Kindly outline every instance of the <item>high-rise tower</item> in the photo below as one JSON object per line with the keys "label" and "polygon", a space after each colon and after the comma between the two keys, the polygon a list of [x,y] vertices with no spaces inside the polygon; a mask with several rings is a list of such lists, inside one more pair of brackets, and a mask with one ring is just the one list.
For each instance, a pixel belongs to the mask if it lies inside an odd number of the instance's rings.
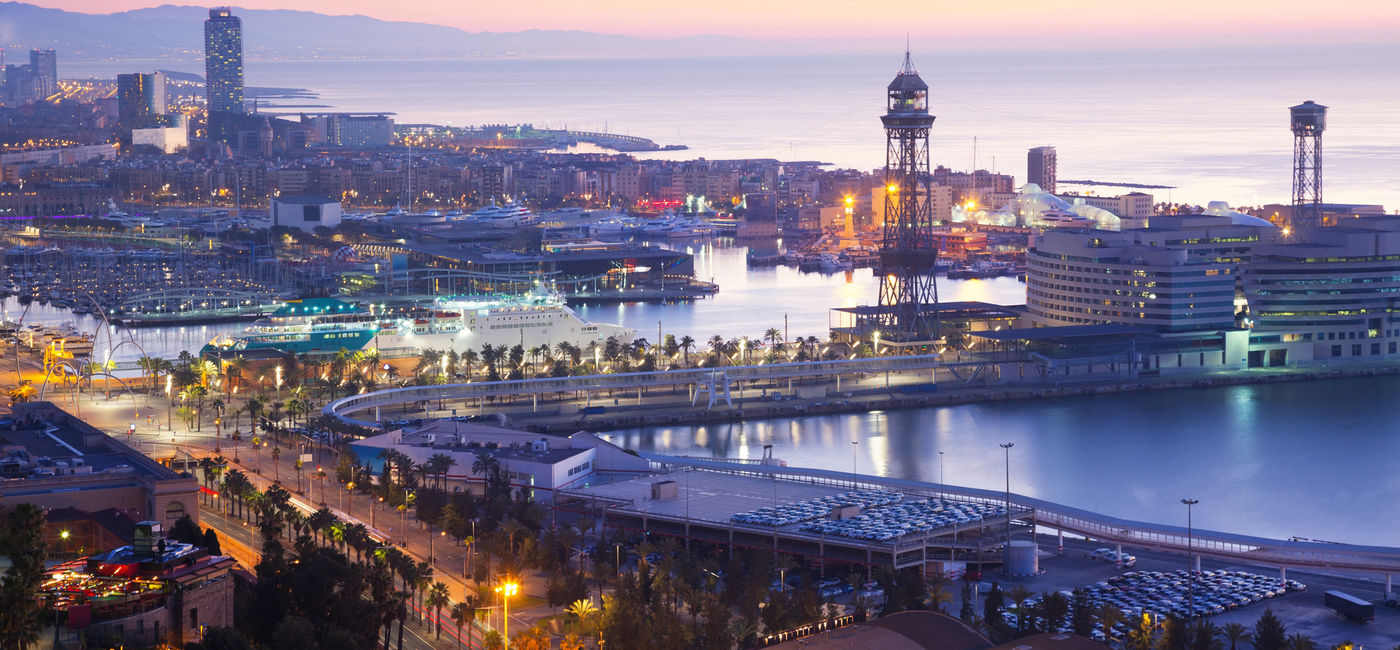
{"label": "high-rise tower", "polygon": [[209,120],[209,134],[211,140],[228,140],[237,122],[236,116],[244,112],[243,56],[241,19],[233,15],[228,7],[210,8],[208,19],[204,23],[206,58],[206,91]]}
{"label": "high-rise tower", "polygon": [[1291,129],[1295,137],[1293,180],[1293,205],[1292,224],[1296,227],[1314,227],[1322,225],[1321,140],[1325,125],[1327,107],[1317,104],[1310,99],[1301,104],[1290,108],[1290,119]]}
{"label": "high-rise tower", "polygon": [[58,92],[58,81],[56,57],[55,49],[34,49],[29,52],[30,65],[37,80],[36,84],[40,97],[48,97]]}
{"label": "high-rise tower", "polygon": [[937,305],[935,274],[936,249],[932,235],[934,225],[930,208],[930,165],[929,132],[936,117],[928,113],[928,86],[918,75],[907,50],[902,68],[887,88],[887,113],[881,117],[887,135],[887,149],[883,238],[879,255],[881,340],[911,343],[939,338],[937,317],[928,318],[926,310]]}
{"label": "high-rise tower", "polygon": [[1028,151],[1027,166],[1027,182],[1038,185],[1044,192],[1052,194],[1056,193],[1057,167],[1057,155],[1054,146],[1042,146],[1033,148]]}
{"label": "high-rise tower", "polygon": [[167,102],[164,73],[148,73],[118,74],[117,78],[118,124],[122,129],[146,128],[162,117],[166,111]]}

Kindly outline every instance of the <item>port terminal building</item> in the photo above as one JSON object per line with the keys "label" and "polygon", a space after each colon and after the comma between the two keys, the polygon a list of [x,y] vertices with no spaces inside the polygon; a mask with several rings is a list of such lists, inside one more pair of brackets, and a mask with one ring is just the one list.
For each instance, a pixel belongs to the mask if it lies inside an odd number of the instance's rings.
{"label": "port terminal building", "polygon": [[415,463],[421,464],[441,453],[454,461],[446,475],[447,482],[466,489],[479,488],[485,484],[486,474],[475,470],[477,458],[492,457],[513,487],[529,490],[533,498],[548,502],[556,490],[583,486],[648,471],[647,461],[615,445],[585,432],[563,435],[532,433],[464,419],[443,419],[401,424],[386,432],[350,444],[361,465],[368,463],[374,472],[382,472],[384,463],[381,454],[385,449],[393,449],[405,454]]}
{"label": "port terminal building", "polygon": [[[9,424],[0,427],[0,504],[32,503],[47,510],[73,509],[87,514],[114,509],[130,519],[171,525],[187,514],[198,524],[198,481],[189,475],[177,473],[113,437],[97,429],[48,402],[14,404]],[[45,530],[51,538],[57,538],[58,530]]]}

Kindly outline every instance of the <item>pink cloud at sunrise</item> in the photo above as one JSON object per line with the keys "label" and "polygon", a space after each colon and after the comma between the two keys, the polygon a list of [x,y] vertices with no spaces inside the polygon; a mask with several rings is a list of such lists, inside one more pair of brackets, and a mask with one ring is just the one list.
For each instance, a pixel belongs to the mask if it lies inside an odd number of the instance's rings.
{"label": "pink cloud at sunrise", "polygon": [[[1400,26],[1400,4],[1389,0],[1351,0],[1334,4],[1297,0],[1175,0],[1171,2],[1145,2],[1130,0],[1006,0],[985,3],[951,2],[944,0],[873,0],[865,3],[846,0],[709,0],[703,3],[647,0],[519,0],[511,3],[494,0],[434,0],[389,3],[382,0],[242,0],[236,6],[255,9],[295,9],[330,14],[357,14],[387,20],[433,23],[473,31],[576,30],[647,37],[725,35],[765,39],[843,38],[852,39],[902,38],[907,31],[926,42],[929,38],[950,43],[1017,43],[1027,39],[1072,40],[1067,46],[1092,47],[1095,43],[1169,45],[1175,42],[1230,41],[1267,42],[1274,38],[1295,35],[1326,41],[1393,39]],[[40,6],[89,13],[106,13],[155,6],[162,3],[139,0],[34,0]]]}

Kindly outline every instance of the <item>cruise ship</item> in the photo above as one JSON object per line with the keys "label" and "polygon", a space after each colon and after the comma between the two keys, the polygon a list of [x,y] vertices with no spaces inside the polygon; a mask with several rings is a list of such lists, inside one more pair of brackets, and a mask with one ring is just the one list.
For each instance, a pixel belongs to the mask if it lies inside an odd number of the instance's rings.
{"label": "cruise ship", "polygon": [[257,350],[270,350],[300,354],[336,352],[342,348],[353,351],[369,348],[398,352],[453,349],[460,353],[487,345],[530,348],[567,342],[581,348],[615,338],[621,343],[631,342],[635,331],[618,325],[583,322],[555,293],[534,292],[518,298],[470,297],[435,300],[432,304],[400,310],[386,310],[330,298],[313,298],[287,301],[285,306],[233,336],[218,336],[202,349],[202,355],[225,355]]}

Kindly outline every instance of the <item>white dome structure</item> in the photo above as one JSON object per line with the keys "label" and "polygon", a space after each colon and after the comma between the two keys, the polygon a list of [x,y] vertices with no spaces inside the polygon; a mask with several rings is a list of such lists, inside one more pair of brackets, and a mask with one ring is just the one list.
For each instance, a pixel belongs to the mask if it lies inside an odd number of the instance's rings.
{"label": "white dome structure", "polygon": [[1230,217],[1232,225],[1241,225],[1246,226],[1279,228],[1276,225],[1264,219],[1233,210],[1226,201],[1211,201],[1202,214],[1213,216]]}

